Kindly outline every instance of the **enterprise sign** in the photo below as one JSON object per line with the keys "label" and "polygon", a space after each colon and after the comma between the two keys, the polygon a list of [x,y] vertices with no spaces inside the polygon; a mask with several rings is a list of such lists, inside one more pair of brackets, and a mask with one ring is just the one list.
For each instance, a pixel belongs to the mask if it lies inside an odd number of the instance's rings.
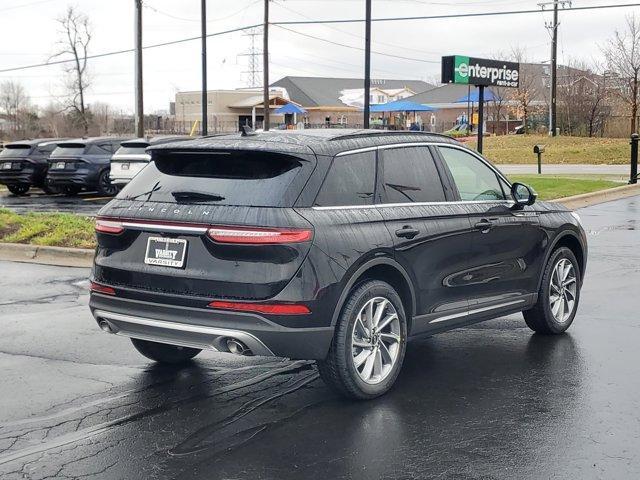
{"label": "enterprise sign", "polygon": [[468,84],[479,86],[497,86],[519,88],[519,63],[485,59],[481,59],[464,56],[455,55],[442,57],[442,83]]}

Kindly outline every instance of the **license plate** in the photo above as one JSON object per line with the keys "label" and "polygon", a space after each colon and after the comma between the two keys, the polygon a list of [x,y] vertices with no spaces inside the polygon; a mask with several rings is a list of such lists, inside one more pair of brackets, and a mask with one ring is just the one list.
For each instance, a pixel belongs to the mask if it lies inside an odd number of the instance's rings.
{"label": "license plate", "polygon": [[12,168],[12,164],[10,162],[6,162],[2,164],[2,168],[3,170],[7,170]]}
{"label": "license plate", "polygon": [[122,163],[121,166],[121,170],[129,170],[130,166],[130,164],[128,163]]}
{"label": "license plate", "polygon": [[57,162],[55,165],[55,169],[65,169],[66,163],[64,162]]}
{"label": "license plate", "polygon": [[145,264],[156,265],[177,268],[183,268],[187,247],[187,241],[182,239],[155,237],[149,237],[145,257]]}

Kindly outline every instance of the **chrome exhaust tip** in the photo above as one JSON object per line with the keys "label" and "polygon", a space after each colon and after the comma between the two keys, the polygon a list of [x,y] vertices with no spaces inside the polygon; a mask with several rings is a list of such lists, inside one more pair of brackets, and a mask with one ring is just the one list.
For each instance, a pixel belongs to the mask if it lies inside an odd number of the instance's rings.
{"label": "chrome exhaust tip", "polygon": [[230,353],[237,355],[245,356],[249,356],[253,355],[250,349],[244,344],[240,341],[229,337],[226,341],[226,345]]}
{"label": "chrome exhaust tip", "polygon": [[114,332],[110,324],[105,320],[100,320],[98,323],[98,324],[101,329],[102,330],[107,333],[114,333]]}

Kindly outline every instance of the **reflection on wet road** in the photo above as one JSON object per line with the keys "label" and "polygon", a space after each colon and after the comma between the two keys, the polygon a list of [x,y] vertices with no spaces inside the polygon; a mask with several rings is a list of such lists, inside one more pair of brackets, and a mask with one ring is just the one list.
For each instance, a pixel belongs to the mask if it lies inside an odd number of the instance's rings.
{"label": "reflection on wet road", "polygon": [[152,366],[136,353],[126,339],[100,334],[86,307],[86,270],[0,262],[0,386],[0,478],[50,478],[303,479],[542,478],[638,478],[640,474],[640,378],[638,374],[640,334],[637,294],[640,290],[640,199],[636,197],[586,209],[580,212],[590,236],[590,257],[580,311],[569,334],[552,338],[531,334],[519,314],[411,343],[397,386],[386,396],[371,402],[348,402],[337,397],[322,384],[312,363],[268,358],[238,358],[213,353],[203,354],[190,367],[174,368]]}
{"label": "reflection on wet road", "polygon": [[17,213],[22,214],[32,212],[65,212],[74,213],[91,216],[95,216],[100,208],[111,200],[111,197],[103,197],[95,192],[84,192],[76,196],[54,195],[47,195],[37,189],[31,189],[27,195],[21,196],[16,196],[5,190],[0,192],[0,208],[7,208]]}

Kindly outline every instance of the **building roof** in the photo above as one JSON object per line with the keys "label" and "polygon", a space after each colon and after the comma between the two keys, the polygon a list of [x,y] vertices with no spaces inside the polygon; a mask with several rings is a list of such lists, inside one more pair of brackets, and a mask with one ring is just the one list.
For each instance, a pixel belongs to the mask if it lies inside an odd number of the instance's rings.
{"label": "building roof", "polygon": [[[264,98],[263,95],[255,95],[243,99],[236,102],[227,106],[230,108],[243,108],[262,107]],[[270,102],[275,99],[277,105],[286,105],[289,101],[280,95],[275,93],[270,93],[269,98]]]}
{"label": "building roof", "polygon": [[[285,88],[291,100],[306,108],[310,107],[331,106],[347,106],[339,100],[342,90],[363,88],[364,80],[357,78],[307,77],[287,76],[275,82],[270,86]],[[414,80],[372,79],[371,84],[372,88],[396,90],[407,88],[415,92],[423,92],[430,89],[434,86],[424,81]]]}

